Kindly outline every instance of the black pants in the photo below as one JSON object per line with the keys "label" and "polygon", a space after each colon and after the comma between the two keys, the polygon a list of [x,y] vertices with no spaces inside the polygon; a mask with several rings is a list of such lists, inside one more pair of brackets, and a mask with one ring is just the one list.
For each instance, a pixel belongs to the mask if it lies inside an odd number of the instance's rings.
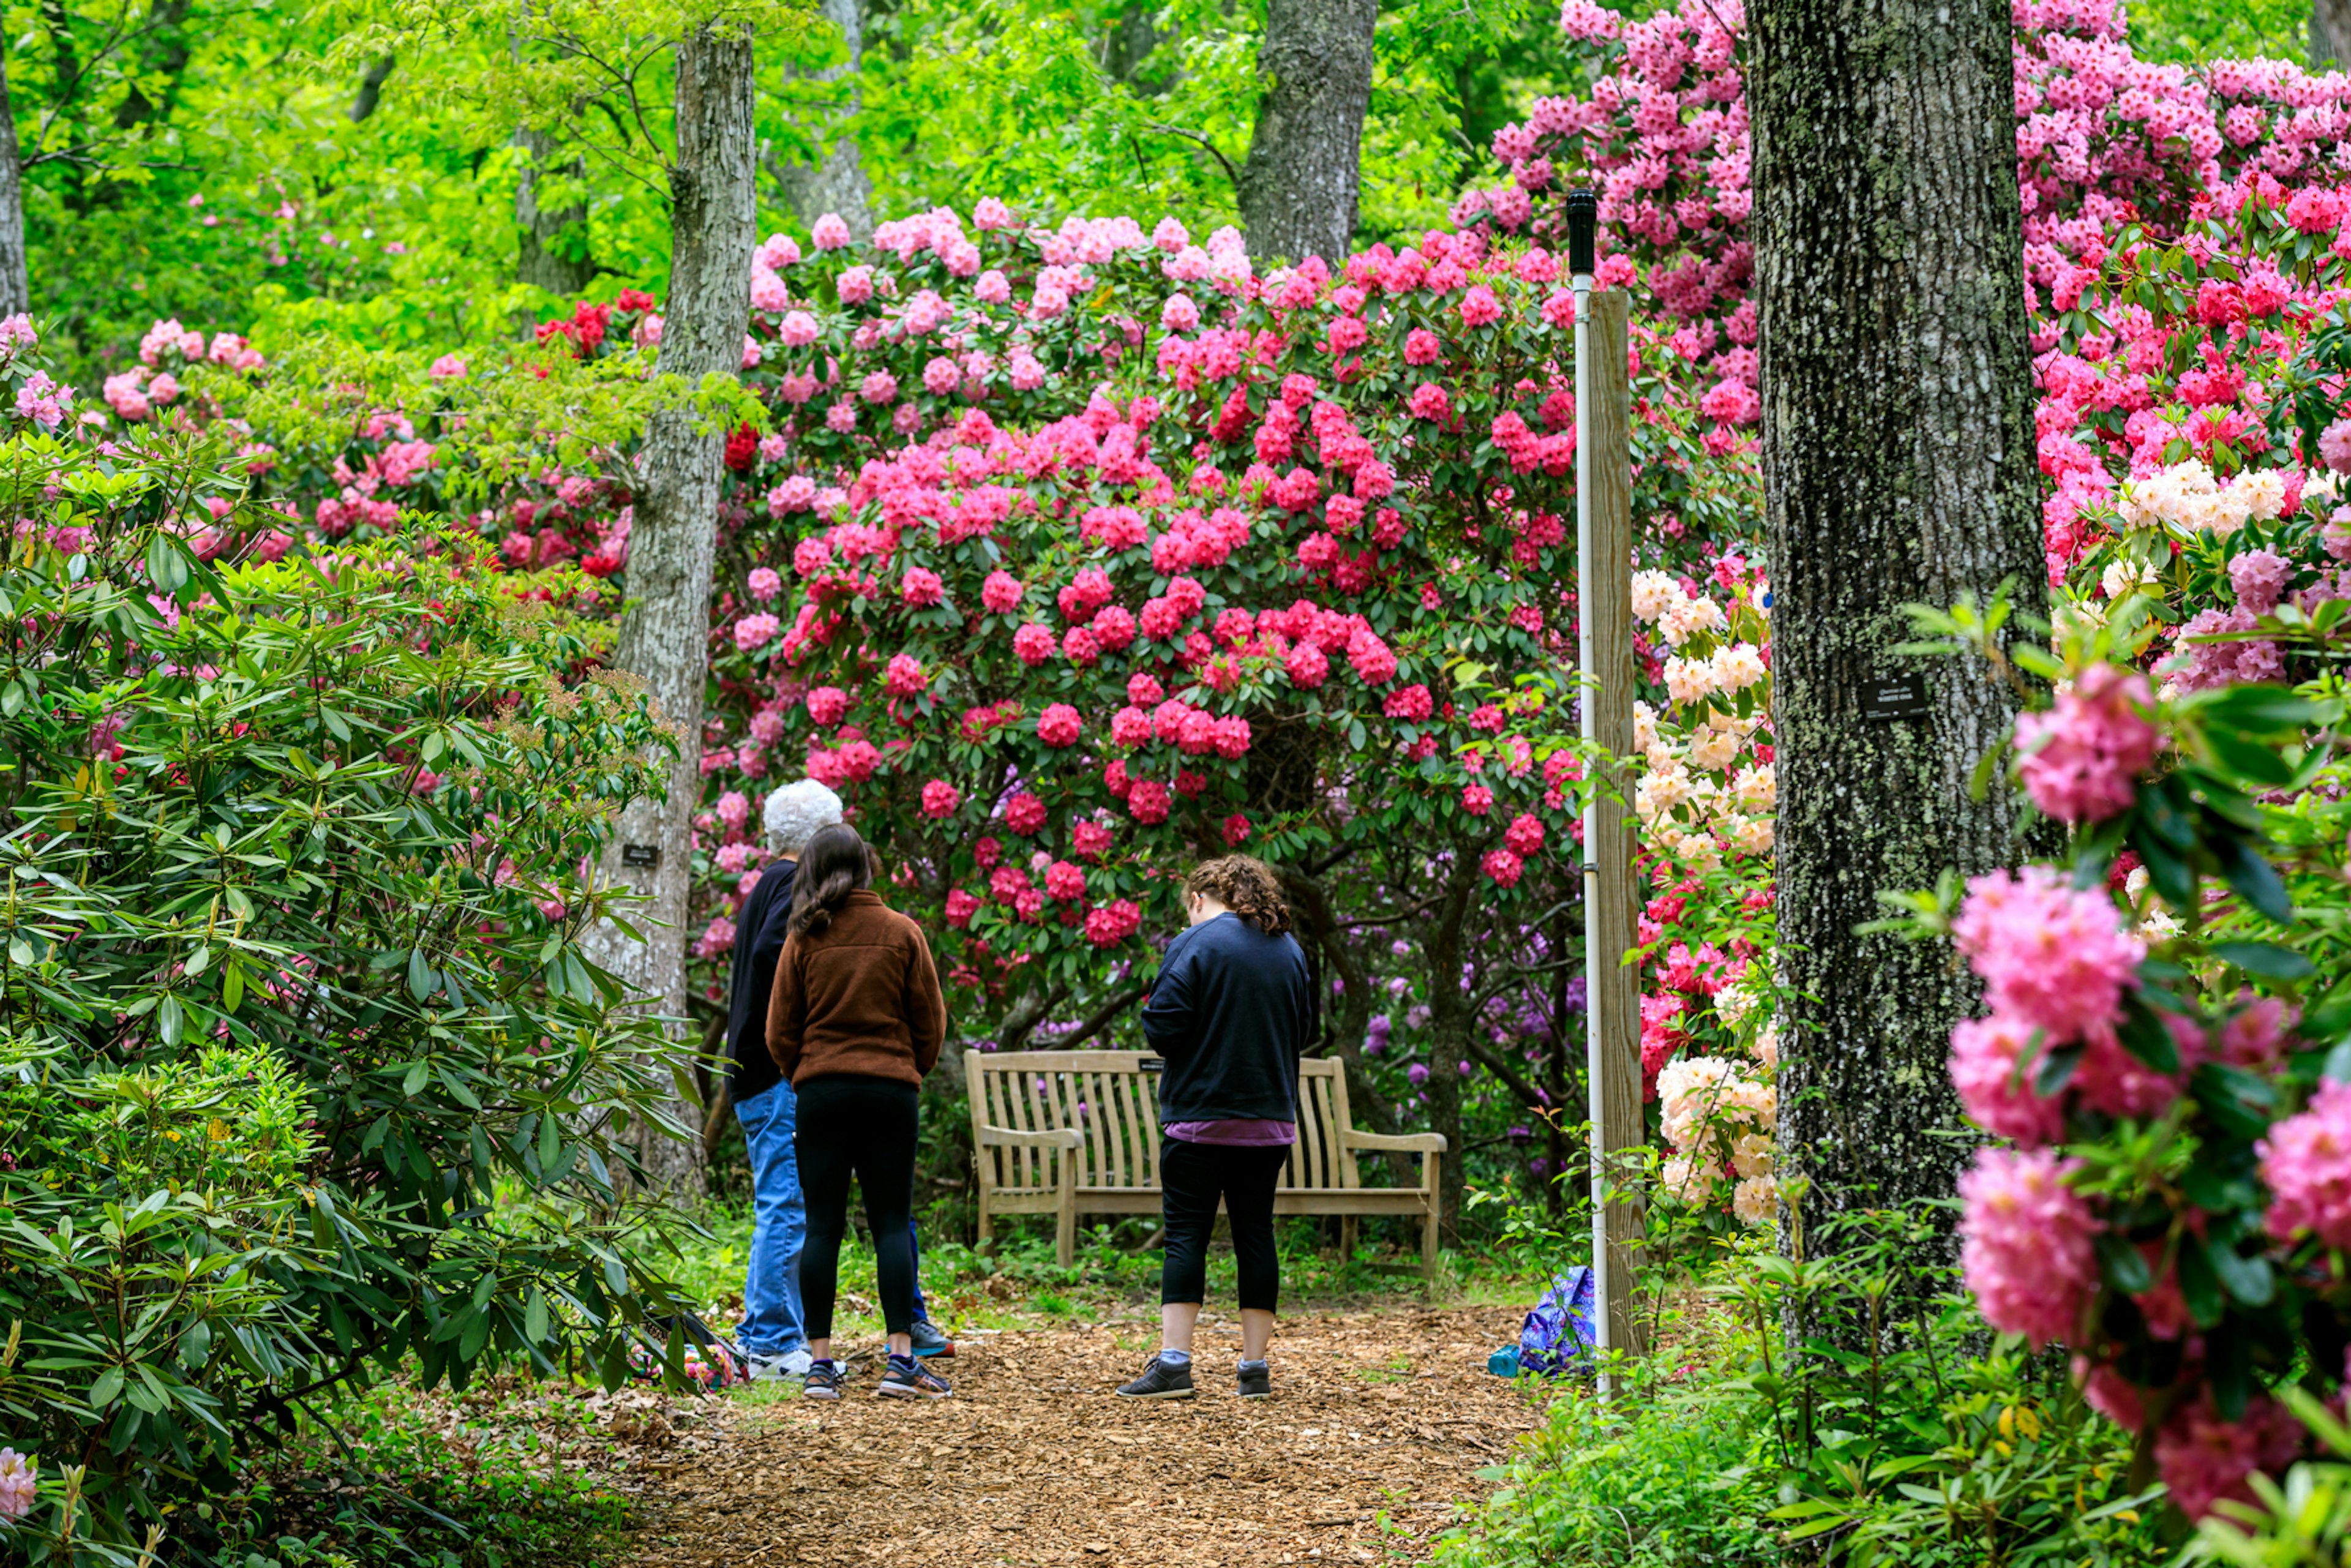
{"label": "black pants", "polygon": [[807,1211],[808,1228],[800,1271],[805,1332],[810,1340],[830,1339],[838,1281],[839,1252],[847,1227],[849,1188],[852,1173],[861,1186],[875,1251],[879,1288],[887,1333],[907,1333],[914,1318],[915,1262],[909,1227],[920,1093],[914,1085],[861,1074],[817,1077],[799,1086],[794,1142]]}
{"label": "black pants", "polygon": [[1290,1148],[1200,1145],[1163,1138],[1161,1155],[1165,1252],[1163,1269],[1163,1304],[1201,1303],[1205,1296],[1206,1254],[1221,1196],[1228,1212],[1238,1269],[1238,1293],[1241,1309],[1275,1311],[1280,1279],[1272,1215],[1276,1186]]}

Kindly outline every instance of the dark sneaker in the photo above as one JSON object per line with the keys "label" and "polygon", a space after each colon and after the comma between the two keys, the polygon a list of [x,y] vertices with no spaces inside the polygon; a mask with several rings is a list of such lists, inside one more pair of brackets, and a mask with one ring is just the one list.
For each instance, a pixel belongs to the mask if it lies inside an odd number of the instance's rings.
{"label": "dark sneaker", "polygon": [[1270,1397],[1270,1365],[1261,1362],[1253,1364],[1244,1363],[1239,1368],[1238,1375],[1238,1395],[1244,1399],[1262,1399]]}
{"label": "dark sneaker", "polygon": [[893,1354],[889,1359],[888,1370],[875,1392],[878,1396],[904,1398],[938,1399],[951,1396],[953,1391],[946,1382],[913,1357],[902,1359]]}
{"label": "dark sneaker", "polygon": [[1194,1396],[1195,1391],[1189,1363],[1173,1366],[1155,1355],[1151,1364],[1140,1376],[1116,1390],[1118,1396],[1137,1399],[1186,1399]]}
{"label": "dark sneaker", "polygon": [[954,1343],[942,1330],[927,1320],[916,1320],[911,1326],[909,1333],[913,1353],[918,1358],[952,1357],[956,1354]]}
{"label": "dark sneaker", "polygon": [[826,1400],[839,1400],[841,1396],[841,1380],[840,1368],[836,1363],[828,1360],[812,1363],[803,1379],[803,1397]]}

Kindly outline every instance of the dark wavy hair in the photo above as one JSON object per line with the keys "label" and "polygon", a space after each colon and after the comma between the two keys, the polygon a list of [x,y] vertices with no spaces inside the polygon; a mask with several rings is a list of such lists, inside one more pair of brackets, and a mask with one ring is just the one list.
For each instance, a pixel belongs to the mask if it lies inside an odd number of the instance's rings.
{"label": "dark wavy hair", "polygon": [[826,932],[833,917],[852,893],[870,886],[874,874],[874,855],[855,830],[843,822],[823,827],[811,836],[799,857],[788,926],[790,935],[803,936]]}
{"label": "dark wavy hair", "polygon": [[1247,855],[1230,855],[1203,862],[1186,878],[1186,894],[1212,898],[1269,936],[1280,936],[1290,930],[1290,911],[1277,874],[1261,861]]}

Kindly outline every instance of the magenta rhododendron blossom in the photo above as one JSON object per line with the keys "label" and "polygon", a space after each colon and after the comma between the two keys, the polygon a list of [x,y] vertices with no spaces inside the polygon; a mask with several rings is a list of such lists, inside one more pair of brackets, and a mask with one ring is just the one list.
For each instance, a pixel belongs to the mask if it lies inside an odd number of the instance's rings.
{"label": "magenta rhododendron blossom", "polygon": [[2137,777],[2153,763],[2159,740],[2158,729],[2145,715],[2153,708],[2153,696],[2145,676],[2100,663],[2082,672],[2046,713],[2019,713],[2015,723],[2020,776],[2036,805],[2048,816],[2070,823],[2100,821],[2130,808]]}
{"label": "magenta rhododendron blossom", "polygon": [[841,723],[849,709],[849,697],[841,688],[828,685],[817,687],[808,692],[804,699],[811,721],[820,727],[830,728]]}
{"label": "magenta rhododendron blossom", "polygon": [[2266,1222],[2270,1233],[2283,1241],[2312,1235],[2327,1248],[2351,1251],[2351,1085],[2329,1080],[2321,1083],[2304,1112],[2274,1124],[2259,1147],[2262,1177],[2273,1195]]}
{"label": "magenta rhododendron blossom", "polygon": [[2024,1150],[1981,1148],[1958,1183],[1966,1211],[1961,1224],[1963,1275],[1987,1322],[2001,1332],[2021,1335],[2036,1344],[2074,1338],[2098,1275],[2094,1243],[2098,1228],[2085,1202],[2067,1186],[2064,1177],[2081,1166],[2045,1150]]}
{"label": "magenta rhododendron blossom", "polygon": [[1487,876],[1504,888],[1515,886],[1523,872],[1523,858],[1507,847],[1488,852],[1482,858],[1481,866]]}
{"label": "magenta rhododendron blossom", "polygon": [[2103,889],[2074,889],[2049,866],[2028,866],[2019,873],[1996,871],[1971,880],[1953,927],[1959,947],[1986,982],[1991,1005],[2063,1042],[2079,1040],[2114,1017],[2125,985],[2132,983],[2143,952],[2139,940],[2122,930],[2119,912]]}
{"label": "magenta rhododendron blossom", "polygon": [[900,653],[892,656],[885,668],[884,689],[892,696],[911,696],[923,691],[927,684],[927,676],[921,661],[909,654]]}
{"label": "magenta rhododendron blossom", "polygon": [[1495,798],[1493,789],[1482,784],[1471,784],[1464,787],[1459,797],[1462,809],[1471,816],[1483,817],[1491,810]]}
{"label": "magenta rhododendron blossom", "polygon": [[1040,715],[1037,730],[1040,739],[1049,746],[1059,747],[1072,746],[1078,741],[1082,728],[1081,719],[1076,708],[1069,705],[1057,703],[1048,706]]}

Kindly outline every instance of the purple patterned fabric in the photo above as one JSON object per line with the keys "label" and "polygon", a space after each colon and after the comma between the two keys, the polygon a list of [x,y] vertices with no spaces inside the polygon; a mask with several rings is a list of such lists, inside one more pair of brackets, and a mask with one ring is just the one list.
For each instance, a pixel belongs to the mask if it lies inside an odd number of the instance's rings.
{"label": "purple patterned fabric", "polygon": [[1257,1119],[1226,1119],[1210,1121],[1171,1123],[1163,1129],[1167,1137],[1185,1143],[1234,1146],[1286,1146],[1296,1143],[1295,1124],[1289,1121]]}

